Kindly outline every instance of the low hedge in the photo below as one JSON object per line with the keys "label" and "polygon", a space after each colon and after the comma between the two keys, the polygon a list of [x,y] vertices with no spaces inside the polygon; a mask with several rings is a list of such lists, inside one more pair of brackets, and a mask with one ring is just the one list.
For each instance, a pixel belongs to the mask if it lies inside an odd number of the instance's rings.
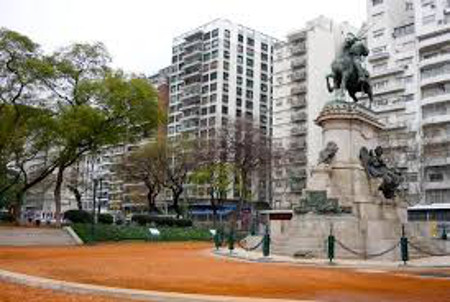
{"label": "low hedge", "polygon": [[142,226],[153,224],[159,227],[192,227],[193,224],[191,220],[185,219],[178,219],[170,217],[165,217],[148,215],[144,214],[136,214],[132,216],[132,221]]}
{"label": "low hedge", "polygon": [[98,222],[104,224],[112,224],[114,221],[113,215],[105,213],[102,213],[98,215]]}
{"label": "low hedge", "polygon": [[15,218],[11,213],[5,212],[0,212],[0,222],[5,222],[10,223],[15,222]]}
{"label": "low hedge", "polygon": [[73,223],[88,223],[92,221],[92,215],[86,211],[82,210],[69,210],[64,213],[64,219],[66,219]]}
{"label": "low hedge", "polygon": [[96,224],[94,230],[94,237],[92,234],[92,224],[73,224],[73,229],[84,242],[88,243],[94,241],[102,242],[109,241],[140,240],[163,241],[210,241],[211,236],[208,230],[191,227],[180,228],[176,227],[164,227],[158,228],[161,234],[157,237],[151,236],[147,227],[137,226],[114,225]]}

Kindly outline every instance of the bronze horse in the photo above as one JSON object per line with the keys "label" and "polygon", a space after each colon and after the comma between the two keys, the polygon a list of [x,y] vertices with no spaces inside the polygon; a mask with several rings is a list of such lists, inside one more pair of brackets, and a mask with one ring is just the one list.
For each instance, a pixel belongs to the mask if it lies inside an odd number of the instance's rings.
{"label": "bronze horse", "polygon": [[[327,87],[329,92],[333,92],[336,89],[345,89],[348,93],[355,103],[359,101],[355,94],[358,92],[363,92],[368,95],[369,101],[369,107],[370,109],[373,99],[373,94],[368,71],[362,67],[360,61],[362,57],[367,57],[369,53],[368,49],[361,40],[351,35],[350,38],[347,38],[340,56],[334,60],[331,66],[332,68],[332,73],[326,76]],[[331,77],[333,80],[333,86],[331,86],[329,80]]]}

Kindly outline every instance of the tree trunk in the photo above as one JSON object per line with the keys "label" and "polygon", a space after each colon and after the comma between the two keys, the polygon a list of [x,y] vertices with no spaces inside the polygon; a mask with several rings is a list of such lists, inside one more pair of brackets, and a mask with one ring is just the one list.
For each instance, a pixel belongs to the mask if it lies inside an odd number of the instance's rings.
{"label": "tree trunk", "polygon": [[57,227],[61,227],[61,191],[63,179],[64,172],[65,168],[62,164],[58,169],[57,175],[54,192],[55,210],[55,222]]}
{"label": "tree trunk", "polygon": [[78,210],[82,210],[82,206],[81,195],[78,189],[77,188],[74,192],[75,198],[76,198],[77,206]]}
{"label": "tree trunk", "polygon": [[17,225],[19,225],[21,221],[20,222],[21,216],[21,209],[24,193],[25,192],[19,191],[16,194],[16,201],[11,207],[11,211],[15,219]]}
{"label": "tree trunk", "polygon": [[157,211],[156,204],[155,200],[158,194],[154,190],[148,189],[147,197],[148,207],[148,212],[149,214],[156,213]]}
{"label": "tree trunk", "polygon": [[182,213],[181,212],[179,205],[179,199],[183,191],[183,188],[178,188],[178,187],[172,190],[173,194],[173,207],[176,213],[176,217],[179,218],[180,218]]}
{"label": "tree trunk", "polygon": [[215,228],[217,224],[217,205],[216,200],[214,194],[214,189],[210,189],[210,200],[213,213],[213,227]]}

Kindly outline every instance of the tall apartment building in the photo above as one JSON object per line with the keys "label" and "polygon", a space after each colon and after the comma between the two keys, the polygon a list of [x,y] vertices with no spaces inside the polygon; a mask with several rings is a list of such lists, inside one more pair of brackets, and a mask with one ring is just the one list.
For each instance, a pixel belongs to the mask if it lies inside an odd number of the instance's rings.
{"label": "tall apartment building", "polygon": [[374,110],[378,112],[388,127],[383,137],[383,144],[391,157],[407,176],[410,203],[424,202],[428,203],[443,202],[450,202],[450,58],[450,1],[430,0],[367,0],[369,31],[367,35],[370,52],[369,63],[375,95]]}
{"label": "tall apartment building", "polygon": [[322,147],[322,129],[313,123],[325,103],[331,99],[326,87],[325,76],[331,72],[330,66],[347,32],[352,29],[347,23],[339,24],[323,16],[308,22],[304,29],[293,32],[287,36],[287,41],[276,44],[274,56],[273,95],[273,148],[274,158],[272,170],[273,194],[273,207],[278,208],[288,208],[299,201],[302,191],[306,187],[308,176],[308,169],[317,163],[319,151]]}
{"label": "tall apartment building", "polygon": [[[168,138],[183,134],[192,138],[213,138],[216,134],[218,128],[225,127],[237,119],[243,118],[250,121],[264,133],[270,136],[271,128],[271,109],[272,89],[271,84],[273,56],[273,46],[277,40],[269,36],[241,25],[235,24],[227,20],[218,19],[175,38],[173,42],[172,72],[170,79],[170,95],[168,119]],[[206,198],[206,192],[197,193]],[[229,198],[233,198],[233,192],[231,192]],[[187,191],[190,196],[195,193]]]}

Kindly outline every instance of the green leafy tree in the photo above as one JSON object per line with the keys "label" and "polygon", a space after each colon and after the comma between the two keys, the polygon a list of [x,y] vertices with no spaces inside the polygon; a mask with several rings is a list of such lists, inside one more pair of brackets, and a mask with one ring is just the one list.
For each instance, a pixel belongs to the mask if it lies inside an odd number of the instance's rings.
{"label": "green leafy tree", "polygon": [[143,131],[147,131],[156,127],[157,117],[157,95],[150,83],[145,78],[127,77],[121,72],[112,72],[108,65],[110,58],[101,42],[94,44],[74,44],[59,51],[50,58],[55,67],[53,77],[46,83],[51,91],[58,109],[56,118],[55,151],[58,163],[54,194],[55,204],[55,217],[58,224],[60,220],[61,208],[61,191],[65,170],[77,161],[80,157],[89,152],[94,152],[105,146],[132,141],[140,137]]}

